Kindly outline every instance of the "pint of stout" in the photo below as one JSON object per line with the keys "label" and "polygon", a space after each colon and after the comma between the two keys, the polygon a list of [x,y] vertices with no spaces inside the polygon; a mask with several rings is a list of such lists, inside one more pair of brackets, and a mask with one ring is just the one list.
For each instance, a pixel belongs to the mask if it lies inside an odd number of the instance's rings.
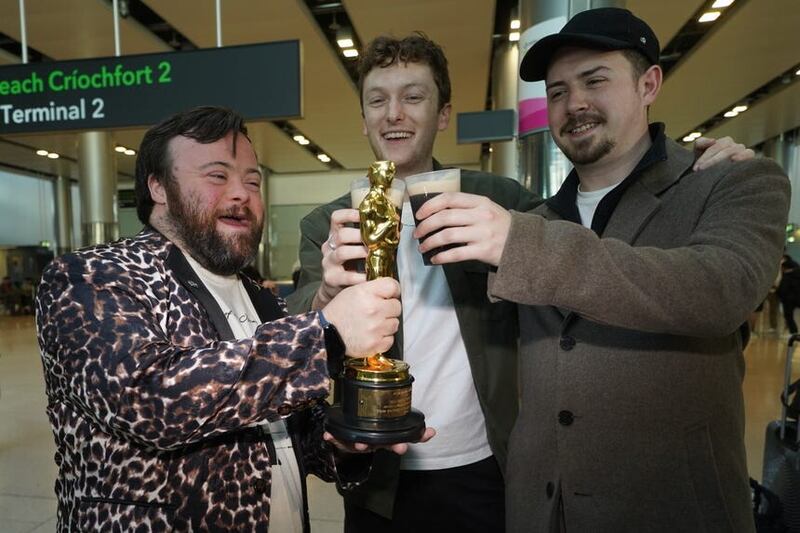
{"label": "pint of stout", "polygon": [[[415,221],[418,221],[416,214],[419,208],[428,200],[444,192],[460,192],[461,187],[460,174],[460,168],[448,168],[407,177],[405,180]],[[453,244],[434,249],[423,254],[424,265],[432,265],[431,258],[438,253],[461,245],[459,244]],[[427,236],[437,233],[433,232]]]}
{"label": "pint of stout", "polygon": [[[357,209],[370,189],[369,177],[355,179],[351,182],[350,186],[351,208]],[[405,184],[402,180],[394,179],[388,193],[389,198],[396,207],[399,215],[401,211],[406,188]],[[366,272],[365,263],[365,259],[356,259],[345,261],[344,268],[349,271],[356,271],[362,273]],[[360,224],[356,223],[353,226],[357,228]]]}

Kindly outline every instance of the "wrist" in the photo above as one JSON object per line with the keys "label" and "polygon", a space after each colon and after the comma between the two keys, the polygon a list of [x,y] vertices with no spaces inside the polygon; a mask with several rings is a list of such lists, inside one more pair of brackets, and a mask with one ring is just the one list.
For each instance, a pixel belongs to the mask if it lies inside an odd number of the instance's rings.
{"label": "wrist", "polygon": [[338,376],[342,370],[346,348],[341,336],[335,325],[328,320],[322,310],[318,310],[317,314],[323,333],[324,342],[327,354],[327,359],[329,374],[333,377]]}

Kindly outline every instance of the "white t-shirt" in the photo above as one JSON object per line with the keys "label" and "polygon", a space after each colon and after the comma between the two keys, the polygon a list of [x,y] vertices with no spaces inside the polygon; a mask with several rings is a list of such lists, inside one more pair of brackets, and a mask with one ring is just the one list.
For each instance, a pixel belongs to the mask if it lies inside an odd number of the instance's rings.
{"label": "white t-shirt", "polygon": [[588,192],[582,192],[579,184],[577,191],[576,203],[581,219],[582,225],[588,228],[591,228],[593,217],[599,203],[608,193],[616,187],[620,183],[617,183],[602,189]]}
{"label": "white t-shirt", "polygon": [[[289,533],[302,533],[303,529],[302,508],[303,510],[302,488],[296,456],[292,447],[292,443],[283,420],[263,424],[264,429],[270,432],[276,452],[276,464],[271,467],[270,530]],[[236,275],[221,276],[208,271],[188,254],[184,254],[195,272],[215,299],[222,310],[236,339],[252,338],[261,322],[241,280]]]}
{"label": "white t-shirt", "polygon": [[436,429],[437,436],[425,444],[411,444],[408,452],[401,458],[401,468],[408,470],[435,470],[467,465],[491,456],[483,413],[480,406],[453,302],[442,266],[425,266],[413,233],[415,226],[410,204],[405,202],[402,211],[402,232],[397,256],[403,308],[403,358],[410,366],[410,371],[415,380],[412,387],[412,406],[424,413],[427,425]]}

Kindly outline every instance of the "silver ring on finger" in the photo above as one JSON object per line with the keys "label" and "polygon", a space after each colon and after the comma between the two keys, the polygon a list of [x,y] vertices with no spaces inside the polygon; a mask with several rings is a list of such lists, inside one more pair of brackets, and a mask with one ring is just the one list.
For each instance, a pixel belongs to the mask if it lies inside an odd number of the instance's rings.
{"label": "silver ring on finger", "polygon": [[329,247],[331,250],[335,250],[336,249],[336,245],[334,243],[333,239],[333,235],[329,235],[329,237],[326,242]]}

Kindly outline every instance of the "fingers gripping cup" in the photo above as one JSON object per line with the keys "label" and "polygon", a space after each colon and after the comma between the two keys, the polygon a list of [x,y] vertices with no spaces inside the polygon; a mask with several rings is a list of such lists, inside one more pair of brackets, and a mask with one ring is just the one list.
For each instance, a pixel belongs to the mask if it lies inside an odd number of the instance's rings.
{"label": "fingers gripping cup", "polygon": [[[370,189],[370,181],[368,177],[354,179],[350,185],[351,207],[357,210]],[[393,180],[391,186],[387,192],[388,197],[397,209],[398,216],[400,215],[406,188],[405,183],[401,180]],[[349,271],[356,271],[362,273],[366,273],[365,259],[353,259],[344,262],[344,268]],[[359,228],[359,224],[355,222],[354,227]]]}
{"label": "fingers gripping cup", "polygon": [[[419,208],[428,200],[444,192],[461,192],[461,181],[460,168],[448,168],[407,177],[405,180],[415,221],[418,221],[416,214]],[[460,246],[460,244],[452,244],[433,249],[423,254],[424,265],[432,265],[431,258],[438,253]],[[425,238],[438,232],[429,233]]]}

